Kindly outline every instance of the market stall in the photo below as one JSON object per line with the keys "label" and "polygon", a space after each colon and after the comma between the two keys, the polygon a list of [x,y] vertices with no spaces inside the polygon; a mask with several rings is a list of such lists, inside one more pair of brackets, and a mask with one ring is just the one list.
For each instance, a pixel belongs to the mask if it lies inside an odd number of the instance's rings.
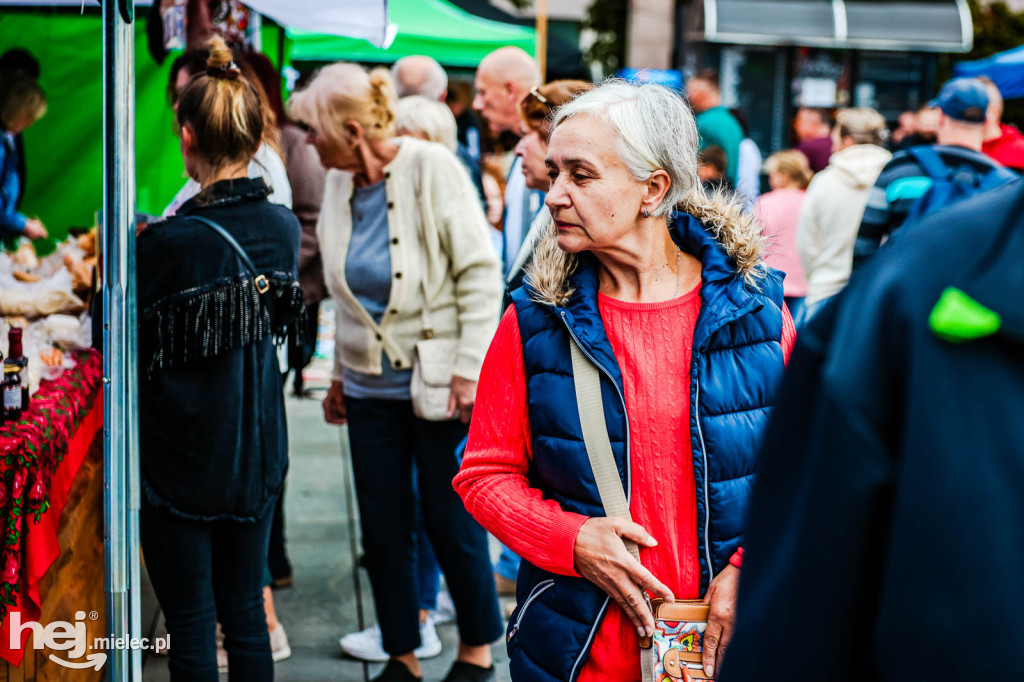
{"label": "market stall", "polygon": [[[130,483],[137,477],[133,466],[134,326],[133,262],[130,236],[135,212],[133,41],[145,37],[132,26],[132,0],[104,0],[100,9],[90,3],[75,10],[47,7],[47,0],[0,0],[0,34],[6,47],[19,46],[38,56],[41,67],[40,85],[48,95],[49,113],[23,137],[29,177],[21,211],[44,220],[52,237],[0,258],[0,351],[27,359],[25,408],[0,423],[0,512],[4,521],[0,541],[0,658],[0,680],[66,679],[69,668],[78,668],[74,679],[141,679],[138,652],[114,648],[70,661],[51,635],[72,632],[84,638],[139,636],[138,609],[131,590],[137,583],[137,498]],[[180,168],[163,161],[174,156],[159,139],[150,149],[148,166],[157,174],[142,189],[156,204],[180,182]],[[85,314],[92,294],[102,298],[106,315],[96,326],[102,333],[103,357],[92,348],[91,324]],[[162,97],[165,79],[151,68],[147,89],[155,124],[166,107]],[[82,242],[66,235],[94,222],[98,224]],[[15,338],[8,343],[8,328],[21,328],[21,355]],[[106,256],[97,264],[96,250]]]}
{"label": "market stall", "polygon": [[[101,355],[91,347],[92,325],[86,308],[92,295],[96,257],[96,230],[57,243],[55,250],[41,260],[26,240],[14,254],[0,254],[0,352],[6,360],[3,385],[3,420],[0,426],[0,519],[4,519],[0,541],[0,656],[12,665],[21,665],[33,630],[24,623],[41,622],[46,596],[44,578],[70,544],[84,554],[91,546],[102,557],[102,534],[96,524],[66,523],[79,531],[59,541],[63,515],[98,518],[99,500],[68,506],[69,496],[82,466],[91,458],[95,481],[101,477],[103,409],[101,390],[103,368]],[[55,620],[73,622],[76,611],[99,612],[103,597],[101,575],[71,574],[60,580],[61,591],[75,594],[80,604],[49,610],[47,622]],[[27,656],[35,669],[35,651]],[[21,647],[11,647],[12,635]],[[76,484],[88,486],[90,482],[83,479]]]}

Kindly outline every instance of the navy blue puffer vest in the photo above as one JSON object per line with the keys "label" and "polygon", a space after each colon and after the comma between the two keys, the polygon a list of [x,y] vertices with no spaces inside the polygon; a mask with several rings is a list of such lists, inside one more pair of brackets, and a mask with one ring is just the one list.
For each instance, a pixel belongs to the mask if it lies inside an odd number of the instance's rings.
{"label": "navy blue puffer vest", "polygon": [[[702,260],[701,308],[694,334],[691,374],[691,454],[697,490],[697,521],[702,593],[741,543],[758,448],[784,368],[782,344],[782,274],[771,270],[759,282],[759,292],[746,285],[726,251],[694,216],[676,213],[672,234],[680,248]],[[529,474],[531,484],[569,511],[591,516],[605,516],[585,448],[576,405],[568,335],[573,334],[600,369],[607,427],[623,486],[630,495],[628,433],[621,373],[599,314],[597,266],[592,257],[584,255],[577,273],[570,279],[575,291],[564,307],[535,302],[526,286],[512,294],[523,346],[534,457]],[[577,679],[610,601],[606,594],[587,580],[552,574],[522,561],[517,584],[517,609],[510,620],[507,636],[512,678],[518,681],[557,682]]]}

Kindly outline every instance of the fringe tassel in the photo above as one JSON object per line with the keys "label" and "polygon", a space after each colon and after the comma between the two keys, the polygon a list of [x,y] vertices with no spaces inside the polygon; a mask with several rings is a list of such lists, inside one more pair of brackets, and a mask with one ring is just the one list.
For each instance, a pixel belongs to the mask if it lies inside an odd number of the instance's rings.
{"label": "fringe tassel", "polygon": [[279,338],[286,334],[288,326],[301,318],[305,311],[301,288],[295,280],[276,276],[270,278],[270,290],[261,296],[250,277],[246,277],[222,284],[208,290],[200,290],[166,298],[158,304],[145,311],[140,334],[140,346],[146,358],[151,353],[148,370],[151,375],[155,370],[191,364],[261,341],[272,333]]}

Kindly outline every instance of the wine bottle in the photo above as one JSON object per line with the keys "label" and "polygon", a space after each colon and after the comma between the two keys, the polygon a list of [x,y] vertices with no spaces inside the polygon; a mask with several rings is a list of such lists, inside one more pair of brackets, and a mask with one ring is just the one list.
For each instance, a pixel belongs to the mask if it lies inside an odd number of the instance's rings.
{"label": "wine bottle", "polygon": [[28,407],[29,400],[28,391],[28,360],[24,357],[22,339],[23,330],[14,326],[9,332],[9,351],[8,356],[3,362],[4,371],[3,378],[3,410],[5,420],[17,420]]}

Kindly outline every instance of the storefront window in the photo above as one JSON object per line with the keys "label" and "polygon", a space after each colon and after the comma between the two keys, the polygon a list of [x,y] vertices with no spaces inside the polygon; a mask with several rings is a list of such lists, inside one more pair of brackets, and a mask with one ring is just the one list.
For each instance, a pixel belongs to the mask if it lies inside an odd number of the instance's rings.
{"label": "storefront window", "polygon": [[928,94],[922,92],[923,84],[933,81],[934,56],[918,53],[898,53],[862,52],[858,54],[856,85],[854,91],[854,104],[858,106],[869,106],[878,110],[889,121],[894,122],[901,112],[917,110],[926,103]]}

